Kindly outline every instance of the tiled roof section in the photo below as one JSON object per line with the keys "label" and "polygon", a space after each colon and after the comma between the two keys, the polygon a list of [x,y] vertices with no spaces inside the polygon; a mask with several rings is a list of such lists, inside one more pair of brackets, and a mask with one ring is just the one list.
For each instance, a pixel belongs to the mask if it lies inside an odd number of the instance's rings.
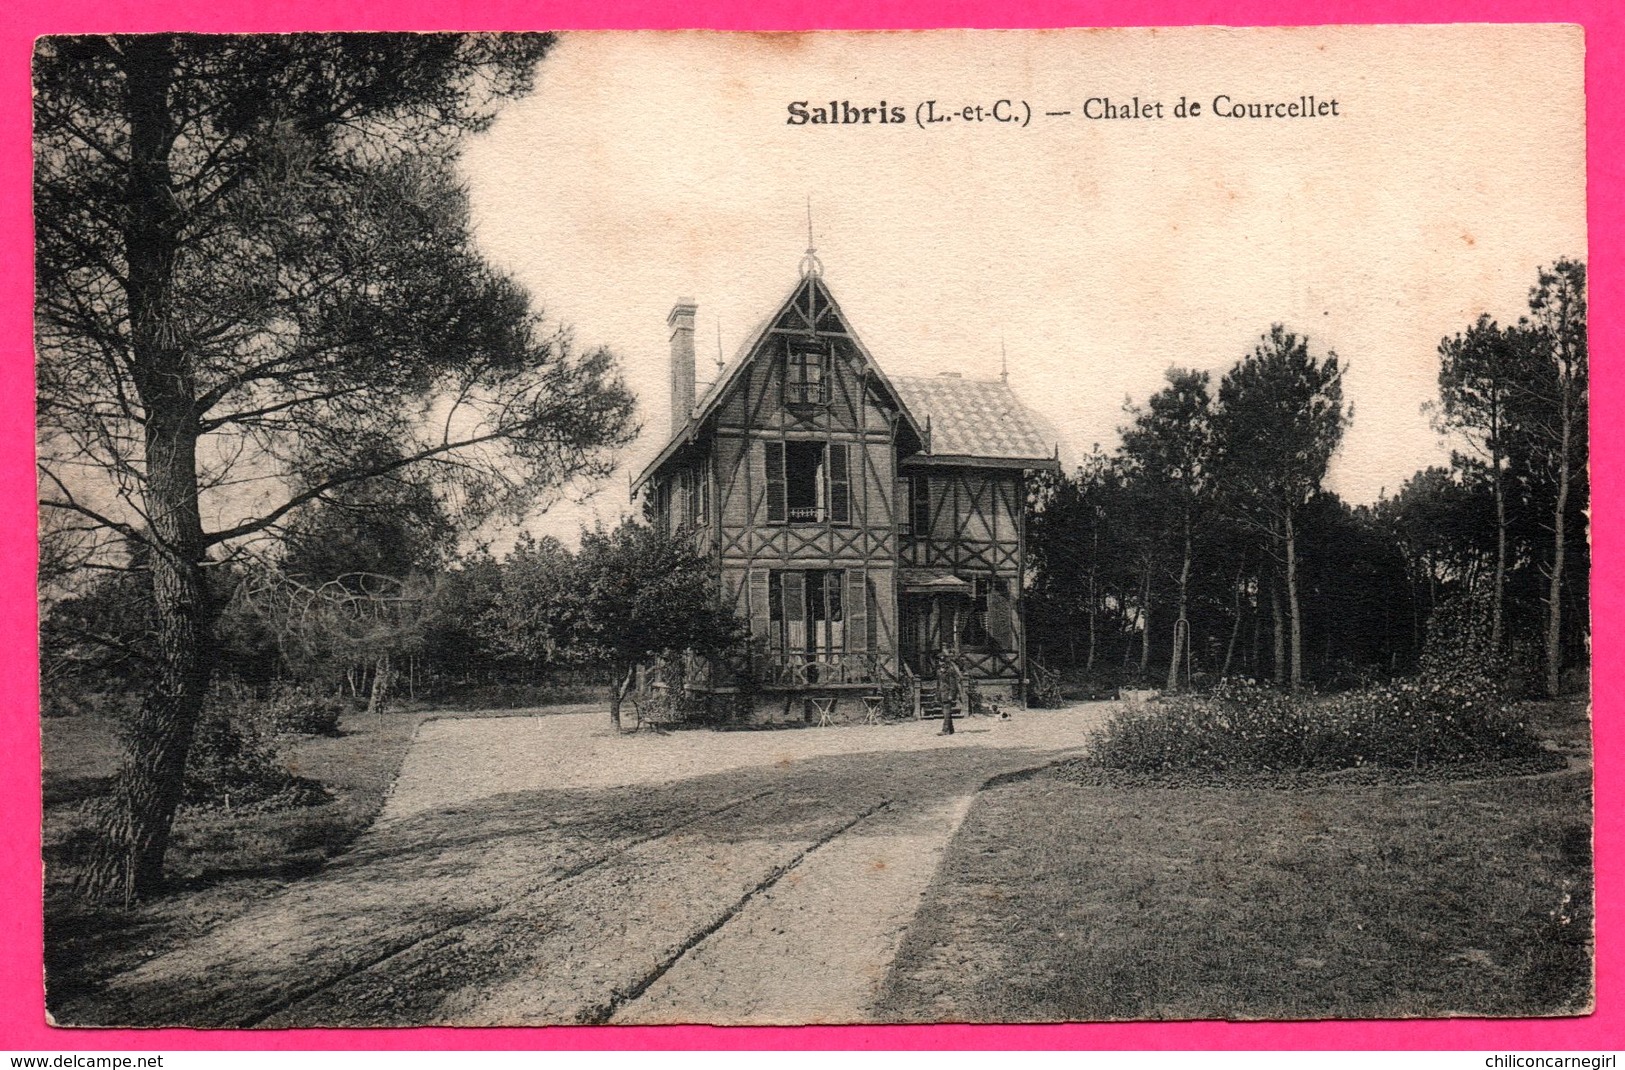
{"label": "tiled roof section", "polygon": [[940,456],[968,456],[997,459],[1032,460],[1052,458],[1055,444],[1042,431],[1046,423],[1020,401],[1006,383],[942,376],[926,378],[892,377],[893,385],[918,422],[930,421],[930,454]]}

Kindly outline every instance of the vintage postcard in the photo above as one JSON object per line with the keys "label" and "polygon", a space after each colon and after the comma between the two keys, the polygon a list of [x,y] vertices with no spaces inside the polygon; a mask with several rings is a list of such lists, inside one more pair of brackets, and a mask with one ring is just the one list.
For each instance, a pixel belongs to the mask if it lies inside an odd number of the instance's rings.
{"label": "vintage postcard", "polygon": [[42,37],[33,55],[47,1012],[60,1026],[197,1027],[1359,1019],[1587,1015],[1594,1004],[1584,32],[1565,24],[755,34],[708,32]]}

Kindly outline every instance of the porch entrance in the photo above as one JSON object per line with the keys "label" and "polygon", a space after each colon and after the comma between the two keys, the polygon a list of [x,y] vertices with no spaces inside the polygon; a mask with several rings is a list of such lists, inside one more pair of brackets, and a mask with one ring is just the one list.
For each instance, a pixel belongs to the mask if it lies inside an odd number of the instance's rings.
{"label": "porch entrance", "polygon": [[934,681],[938,672],[938,655],[945,652],[957,653],[961,617],[970,607],[973,585],[945,571],[931,570],[903,570],[900,598],[900,652],[905,663],[917,677]]}

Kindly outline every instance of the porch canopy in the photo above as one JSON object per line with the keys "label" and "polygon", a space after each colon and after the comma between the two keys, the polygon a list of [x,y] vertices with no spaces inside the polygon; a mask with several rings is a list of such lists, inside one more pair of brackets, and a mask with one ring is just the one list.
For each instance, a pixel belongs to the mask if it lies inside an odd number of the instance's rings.
{"label": "porch canopy", "polygon": [[899,571],[900,588],[904,593],[919,594],[941,594],[971,596],[973,591],[972,583],[942,568],[904,568]]}

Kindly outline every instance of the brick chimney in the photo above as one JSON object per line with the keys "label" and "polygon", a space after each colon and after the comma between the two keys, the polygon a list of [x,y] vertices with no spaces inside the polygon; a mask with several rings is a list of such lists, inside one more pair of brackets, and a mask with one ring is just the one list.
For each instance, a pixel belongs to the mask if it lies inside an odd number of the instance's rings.
{"label": "brick chimney", "polygon": [[668,315],[668,324],[670,331],[670,392],[672,429],[674,433],[686,427],[694,406],[696,389],[695,344],[695,318],[697,307],[692,299],[680,298]]}

